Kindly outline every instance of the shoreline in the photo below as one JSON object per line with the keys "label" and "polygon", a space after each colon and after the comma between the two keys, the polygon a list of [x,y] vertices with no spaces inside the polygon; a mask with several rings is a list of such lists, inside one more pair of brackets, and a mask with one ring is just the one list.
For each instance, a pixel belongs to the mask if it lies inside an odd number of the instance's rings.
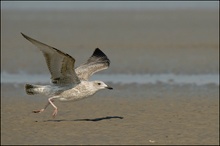
{"label": "shoreline", "polygon": [[[169,85],[187,85],[194,84],[199,86],[202,85],[214,84],[219,86],[219,74],[180,74],[166,73],[168,74],[162,73],[164,74],[96,74],[91,77],[90,80],[101,80],[105,82],[110,82],[116,84],[154,84],[161,83]],[[28,82],[34,84],[38,83],[45,84],[50,84],[50,75],[48,74],[30,74],[23,72],[18,73],[14,74],[8,73],[4,71],[2,72],[1,73],[1,79],[2,77],[1,83],[18,84],[24,84]]]}

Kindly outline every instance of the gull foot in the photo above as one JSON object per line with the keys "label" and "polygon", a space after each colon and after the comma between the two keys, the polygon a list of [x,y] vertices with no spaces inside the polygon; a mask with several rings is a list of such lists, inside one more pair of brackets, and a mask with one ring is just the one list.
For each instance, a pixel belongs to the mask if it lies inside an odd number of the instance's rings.
{"label": "gull foot", "polygon": [[59,110],[55,109],[52,115],[53,117],[54,119],[56,115],[57,115],[58,111]]}
{"label": "gull foot", "polygon": [[40,109],[42,110],[33,110],[32,113],[40,113],[44,111],[44,109]]}

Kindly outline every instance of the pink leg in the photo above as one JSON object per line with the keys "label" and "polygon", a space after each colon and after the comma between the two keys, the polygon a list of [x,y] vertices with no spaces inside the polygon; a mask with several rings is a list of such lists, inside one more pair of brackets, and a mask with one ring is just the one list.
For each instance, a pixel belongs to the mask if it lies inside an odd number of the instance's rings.
{"label": "pink leg", "polygon": [[51,102],[48,102],[43,109],[38,110],[34,110],[31,112],[36,113],[40,113],[44,111],[48,106],[50,103]]}
{"label": "pink leg", "polygon": [[54,107],[54,111],[52,115],[53,117],[54,119],[55,117],[56,116],[58,112],[58,108],[54,105],[53,100],[53,99],[57,97],[52,97],[48,99],[49,103]]}

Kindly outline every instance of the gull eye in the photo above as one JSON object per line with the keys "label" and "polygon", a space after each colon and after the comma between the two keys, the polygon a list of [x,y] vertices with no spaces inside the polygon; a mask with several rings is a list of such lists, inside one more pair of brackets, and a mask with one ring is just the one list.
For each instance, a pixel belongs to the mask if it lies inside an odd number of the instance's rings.
{"label": "gull eye", "polygon": [[101,85],[101,83],[98,83],[98,85]]}

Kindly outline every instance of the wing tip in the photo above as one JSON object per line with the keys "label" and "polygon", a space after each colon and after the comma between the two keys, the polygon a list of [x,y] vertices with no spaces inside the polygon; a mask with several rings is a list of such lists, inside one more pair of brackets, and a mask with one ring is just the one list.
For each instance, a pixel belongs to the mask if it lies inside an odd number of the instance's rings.
{"label": "wing tip", "polygon": [[[30,41],[33,40],[35,39],[33,39],[21,32],[21,35],[28,40]],[[35,40],[35,41],[36,41],[37,40]]]}
{"label": "wing tip", "polygon": [[105,62],[106,64],[107,62],[107,66],[110,66],[110,61],[106,54],[103,52],[98,48],[96,48],[92,56],[98,57],[102,58]]}
{"label": "wing tip", "polygon": [[24,33],[20,32],[23,37],[27,38],[27,37]]}
{"label": "wing tip", "polygon": [[95,51],[94,51],[92,56],[103,57],[107,57],[105,53],[103,52],[98,48],[96,48]]}

